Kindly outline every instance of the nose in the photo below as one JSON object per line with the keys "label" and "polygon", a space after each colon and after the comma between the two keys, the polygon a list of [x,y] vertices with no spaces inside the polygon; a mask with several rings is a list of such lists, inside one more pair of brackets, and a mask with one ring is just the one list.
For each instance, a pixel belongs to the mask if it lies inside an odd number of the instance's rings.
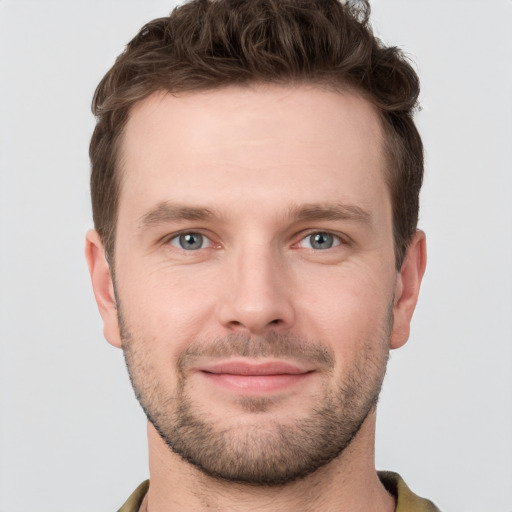
{"label": "nose", "polygon": [[218,306],[219,318],[222,325],[231,331],[260,335],[270,330],[283,331],[291,328],[295,320],[295,313],[292,301],[292,292],[289,280],[289,270],[283,260],[269,248],[263,247],[240,251],[226,262],[224,289]]}

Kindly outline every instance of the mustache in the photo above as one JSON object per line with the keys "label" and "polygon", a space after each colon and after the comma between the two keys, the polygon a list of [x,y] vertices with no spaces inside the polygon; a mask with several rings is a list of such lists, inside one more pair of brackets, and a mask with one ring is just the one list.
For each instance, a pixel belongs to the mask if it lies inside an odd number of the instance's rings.
{"label": "mustache", "polygon": [[304,362],[313,363],[320,368],[330,370],[334,368],[335,360],[333,349],[317,341],[312,341],[303,337],[281,333],[272,332],[262,336],[253,336],[246,334],[234,333],[207,341],[192,342],[178,357],[177,366],[181,371],[193,366],[197,358],[230,358],[234,357],[259,358],[274,358],[291,359]]}

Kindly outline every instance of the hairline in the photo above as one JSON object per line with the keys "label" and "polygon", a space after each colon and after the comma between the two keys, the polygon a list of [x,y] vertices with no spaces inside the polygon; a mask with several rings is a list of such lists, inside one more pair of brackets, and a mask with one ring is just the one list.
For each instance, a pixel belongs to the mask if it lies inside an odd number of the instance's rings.
{"label": "hairline", "polygon": [[397,149],[398,144],[397,135],[386,120],[383,109],[379,108],[365,90],[351,84],[346,80],[340,79],[336,80],[334,76],[330,75],[325,77],[302,77],[286,79],[285,78],[274,81],[266,80],[249,80],[242,82],[230,82],[200,87],[188,87],[168,89],[162,86],[149,86],[147,92],[129,104],[126,108],[126,115],[114,140],[113,148],[114,166],[115,208],[112,223],[107,235],[107,240],[103,241],[105,249],[105,254],[112,271],[114,271],[117,227],[120,200],[124,174],[123,170],[124,156],[122,150],[126,130],[134,109],[150,97],[158,94],[178,96],[182,94],[200,94],[234,87],[246,89],[262,86],[273,86],[285,88],[309,87],[339,94],[349,93],[364,100],[371,105],[376,114],[380,125],[382,138],[380,138],[383,163],[382,169],[391,205],[393,246],[395,255],[395,265],[398,271],[403,260],[404,254],[400,254],[396,232],[395,209],[393,194],[393,183],[398,172]]}

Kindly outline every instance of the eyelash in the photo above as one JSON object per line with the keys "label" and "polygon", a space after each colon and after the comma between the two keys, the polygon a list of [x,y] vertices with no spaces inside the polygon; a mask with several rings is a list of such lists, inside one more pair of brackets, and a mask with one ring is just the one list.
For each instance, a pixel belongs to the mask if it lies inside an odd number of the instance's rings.
{"label": "eyelash", "polygon": [[[194,252],[201,249],[212,247],[214,244],[209,237],[198,231],[186,231],[174,235],[167,239],[166,243],[181,250],[188,252]],[[178,245],[180,241],[181,237],[185,237],[190,235],[194,235],[201,238],[201,242],[208,242],[208,246],[206,247],[203,246],[203,243],[201,243],[201,247],[198,247],[194,249],[187,249],[182,246]],[[172,242],[176,242],[176,246],[174,243]]]}
{"label": "eyelash", "polygon": [[313,236],[317,236],[321,235],[325,237],[330,238],[333,244],[332,246],[325,248],[318,248],[312,247],[310,242],[310,247],[305,248],[310,249],[317,251],[322,251],[332,249],[346,243],[341,236],[336,234],[329,231],[312,231],[307,234],[303,237],[301,239],[297,245],[299,245],[308,240],[311,240]]}
{"label": "eyelash", "polygon": [[[166,244],[170,245],[178,249],[188,252],[192,252],[216,246],[209,237],[198,231],[185,231],[176,234],[166,240]],[[300,245],[310,239],[309,247],[304,247],[302,248],[318,251],[323,251],[331,249],[347,243],[340,235],[327,231],[312,231],[302,236],[299,242],[293,245],[300,247]],[[184,240],[180,240],[182,237],[186,237],[194,234],[196,237],[200,237],[200,246],[192,249],[183,247],[181,243]],[[322,248],[318,247],[316,248],[312,246],[312,237],[316,235],[317,236],[322,235],[324,239],[327,238],[327,241],[331,241],[332,243],[331,247]],[[208,246],[204,246],[204,242],[207,242]],[[319,243],[323,243],[320,239]]]}

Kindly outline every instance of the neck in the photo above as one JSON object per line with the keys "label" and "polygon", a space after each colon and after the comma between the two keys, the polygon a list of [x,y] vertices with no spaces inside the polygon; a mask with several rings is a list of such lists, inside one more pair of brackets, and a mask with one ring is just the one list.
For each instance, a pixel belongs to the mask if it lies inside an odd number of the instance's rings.
{"label": "neck", "polygon": [[243,512],[251,510],[279,512],[339,511],[392,512],[395,507],[394,499],[386,491],[379,480],[374,465],[375,414],[373,411],[366,419],[357,435],[341,455],[312,474],[295,482],[277,487],[254,486],[223,481],[209,477],[171,451],[149,423],[148,429],[150,477],[150,488],[146,499],[148,512],[201,511]]}

